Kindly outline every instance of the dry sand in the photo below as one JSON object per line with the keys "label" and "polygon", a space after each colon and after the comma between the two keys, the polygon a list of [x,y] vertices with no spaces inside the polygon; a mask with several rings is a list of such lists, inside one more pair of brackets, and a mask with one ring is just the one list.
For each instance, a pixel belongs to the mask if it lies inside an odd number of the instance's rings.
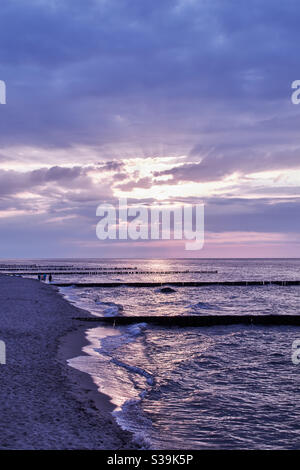
{"label": "dry sand", "polygon": [[80,349],[86,342],[84,335],[84,326],[71,318],[75,316],[85,316],[90,315],[71,305],[52,287],[34,280],[0,275],[0,339],[6,343],[6,364],[0,364],[0,449],[117,449],[136,448],[131,439],[132,435],[120,429],[111,416],[112,405],[107,397],[99,393],[90,376],[67,366],[66,359],[82,354]]}

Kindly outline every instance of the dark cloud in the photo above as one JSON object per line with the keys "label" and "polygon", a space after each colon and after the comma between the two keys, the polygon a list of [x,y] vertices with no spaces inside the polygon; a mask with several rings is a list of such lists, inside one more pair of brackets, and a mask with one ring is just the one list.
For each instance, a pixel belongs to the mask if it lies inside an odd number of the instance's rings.
{"label": "dark cloud", "polygon": [[133,146],[158,152],[163,142],[166,152],[173,152],[175,145],[179,154],[195,144],[203,132],[211,129],[215,141],[225,121],[232,124],[230,132],[234,133],[235,121],[242,120],[246,112],[250,112],[254,122],[278,113],[285,114],[284,104],[288,103],[290,95],[290,84],[298,70],[297,55],[294,50],[299,38],[299,28],[296,20],[298,5],[292,0],[283,3],[278,0],[251,0],[251,6],[235,1],[190,2],[165,0],[158,2],[148,2],[137,0],[85,1],[63,0],[57,1],[17,0],[1,2],[0,31],[0,48],[1,78],[7,80],[8,104],[0,115],[1,134],[0,143],[36,145],[48,147],[70,147],[81,144],[103,146],[128,145],[128,139]]}
{"label": "dark cloud", "polygon": [[[240,148],[236,149],[234,146],[230,149],[221,146],[205,150],[203,146],[194,148],[192,155],[203,152],[205,155],[201,161],[196,163],[188,163],[166,170],[159,172],[154,172],[155,177],[169,175],[173,177],[173,184],[182,181],[192,181],[197,182],[218,181],[234,173],[238,173],[244,175],[263,171],[282,170],[300,168],[300,147],[289,151],[288,149],[271,153],[266,151],[264,152],[258,149]],[[171,183],[168,180],[166,184]]]}
{"label": "dark cloud", "polygon": [[[165,181],[130,173],[123,162],[124,158],[187,156],[167,171],[159,171],[153,165],[153,177],[170,176],[169,184],[177,184],[180,195],[180,181],[219,181],[235,173],[243,177],[241,193],[247,176],[253,172],[299,168],[299,149],[300,107],[290,104],[291,82],[299,78],[297,47],[300,35],[298,21],[300,6],[293,0],[253,0],[246,2],[217,0],[205,1],[164,0],[155,2],[136,0],[2,0],[0,10],[0,79],[7,83],[7,105],[0,107],[0,208],[4,211],[23,211],[25,215],[0,220],[2,237],[11,247],[19,245],[22,257],[22,235],[24,245],[34,242],[42,249],[47,241],[54,251],[64,255],[72,244],[94,241],[95,207],[102,201],[114,203],[113,186],[128,191],[138,188],[160,187]],[[297,192],[286,183],[273,189],[279,199],[263,198],[271,189],[257,188],[261,199],[237,200],[224,193],[222,200],[207,200],[207,227],[212,231],[297,232],[299,204]],[[27,159],[37,170],[22,172],[13,167],[14,160],[21,164]],[[46,148],[53,153],[51,167],[43,153]],[[19,195],[28,190],[36,196],[27,200]],[[32,156],[22,157],[22,150],[33,149]],[[104,175],[96,185],[92,173]],[[291,201],[283,200],[283,194],[290,194]],[[156,198],[150,198],[143,203],[150,204]]]}
{"label": "dark cloud", "polygon": [[94,183],[92,179],[89,175],[89,172],[94,171],[101,176],[97,167],[65,167],[55,166],[48,168],[43,168],[26,172],[11,170],[0,170],[0,196],[4,196],[11,195],[11,197],[19,193],[27,191],[39,194],[44,197],[46,202],[48,196],[53,192],[57,192],[60,197],[66,197],[68,191],[72,191],[78,195],[78,191],[82,193],[85,198],[87,194],[94,193],[94,199],[97,194],[102,194],[102,188],[106,189],[108,198],[111,192],[107,178],[103,176],[102,181],[99,185]]}
{"label": "dark cloud", "polygon": [[124,163],[119,161],[108,161],[103,164],[101,163],[100,162],[98,168],[104,171],[120,171],[123,167],[124,169]]}
{"label": "dark cloud", "polygon": [[[20,172],[12,170],[0,170],[0,195],[11,194],[15,194],[27,190],[33,190],[40,186],[50,183],[57,183],[67,185],[73,182],[84,175],[85,171],[81,167],[67,168],[56,166],[48,169],[44,168],[27,172]],[[84,178],[85,185],[88,179]]]}
{"label": "dark cloud", "polygon": [[119,184],[116,186],[117,188],[122,190],[123,191],[130,191],[135,188],[142,188],[147,189],[152,187],[153,183],[152,179],[149,177],[145,177],[137,180],[131,180],[126,183],[120,184]]}
{"label": "dark cloud", "polygon": [[34,182],[41,182],[39,183],[46,182],[55,181],[57,182],[62,180],[65,181],[70,180],[74,180],[83,175],[86,172],[80,167],[76,167],[70,168],[55,166],[48,169],[42,170],[44,169],[37,170],[32,172],[30,176],[30,180]]}

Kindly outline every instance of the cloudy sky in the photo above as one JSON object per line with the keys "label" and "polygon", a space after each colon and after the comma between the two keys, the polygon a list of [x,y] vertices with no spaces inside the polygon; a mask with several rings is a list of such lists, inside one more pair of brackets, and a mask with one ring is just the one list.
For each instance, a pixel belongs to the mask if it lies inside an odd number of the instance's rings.
{"label": "cloudy sky", "polygon": [[[0,258],[113,256],[164,257],[174,256],[227,257],[298,257],[300,242],[300,107],[291,103],[291,82],[300,78],[299,39],[300,6],[296,0],[249,0],[245,2],[232,0],[2,0],[0,7],[0,77],[7,85],[7,105],[0,105]],[[101,203],[116,204],[119,197],[127,197],[130,204],[205,204],[205,247],[200,252],[186,252],[182,241],[122,242],[102,242],[96,238],[96,208]]]}

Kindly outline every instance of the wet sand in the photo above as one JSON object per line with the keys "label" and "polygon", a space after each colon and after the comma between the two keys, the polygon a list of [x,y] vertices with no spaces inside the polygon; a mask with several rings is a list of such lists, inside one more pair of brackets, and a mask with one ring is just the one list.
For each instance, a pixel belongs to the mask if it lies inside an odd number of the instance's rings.
{"label": "wet sand", "polygon": [[136,448],[131,440],[132,436],[120,428],[111,416],[113,406],[106,395],[99,393],[90,376],[67,365],[67,359],[84,354],[80,349],[87,344],[84,333],[86,326],[71,318],[90,314],[68,303],[53,287],[34,280],[0,275],[0,339],[6,343],[6,364],[0,364],[0,449],[121,449]]}

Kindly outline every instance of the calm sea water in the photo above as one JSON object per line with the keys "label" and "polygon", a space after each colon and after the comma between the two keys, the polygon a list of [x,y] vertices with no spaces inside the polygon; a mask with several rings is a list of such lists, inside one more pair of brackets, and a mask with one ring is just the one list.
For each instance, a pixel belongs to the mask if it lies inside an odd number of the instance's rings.
{"label": "calm sea water", "polygon": [[[300,367],[291,362],[291,346],[293,341],[300,338],[300,329],[296,327],[230,326],[182,328],[153,327],[146,323],[137,323],[126,328],[94,327],[87,330],[89,345],[85,349],[88,355],[72,359],[69,364],[90,374],[101,391],[109,395],[116,408],[113,414],[121,426],[135,433],[136,438],[146,446],[155,449],[294,449],[300,447]],[[132,288],[121,286],[117,288],[61,288],[62,293],[72,302],[96,315],[204,315],[241,314],[298,314],[300,305],[300,286],[282,287],[276,286],[238,287],[176,287],[173,293],[162,293],[159,288]],[[54,279],[73,282],[87,280],[103,281],[158,280],[164,281],[179,280],[281,280],[300,279],[300,260],[217,260],[172,260],[168,261],[130,260],[60,260],[61,264],[70,263],[82,266],[134,266],[144,270],[218,270],[217,274],[121,275],[103,275],[92,277],[61,276]]]}

